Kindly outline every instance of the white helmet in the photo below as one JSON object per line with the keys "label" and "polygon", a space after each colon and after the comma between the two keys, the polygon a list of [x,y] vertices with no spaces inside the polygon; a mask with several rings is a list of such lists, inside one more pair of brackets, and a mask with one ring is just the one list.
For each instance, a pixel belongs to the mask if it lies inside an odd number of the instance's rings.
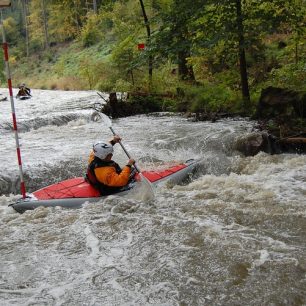
{"label": "white helmet", "polygon": [[107,156],[108,155],[113,153],[113,146],[111,144],[102,142],[99,142],[93,145],[93,151],[95,156],[101,159],[105,159]]}

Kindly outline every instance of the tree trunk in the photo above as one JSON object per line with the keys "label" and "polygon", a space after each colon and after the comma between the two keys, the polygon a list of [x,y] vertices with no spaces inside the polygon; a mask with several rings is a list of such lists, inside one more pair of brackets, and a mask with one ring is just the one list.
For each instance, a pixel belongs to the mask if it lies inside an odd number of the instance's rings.
{"label": "tree trunk", "polygon": [[45,49],[48,49],[49,47],[49,42],[48,31],[47,18],[46,7],[45,0],[42,0],[42,4],[43,20],[44,31],[45,41]]}
{"label": "tree trunk", "polygon": [[131,79],[133,87],[135,86],[135,84],[133,70],[130,70],[129,72],[131,76]]}
{"label": "tree trunk", "polygon": [[114,118],[119,118],[120,116],[120,112],[118,102],[117,96],[116,92],[111,92],[109,95],[109,103],[111,111],[111,117]]}
{"label": "tree trunk", "polygon": [[[144,5],[143,0],[139,0],[140,2],[141,7],[144,20],[145,26],[146,26],[147,34],[147,44],[150,48],[151,36],[151,32],[149,22],[146,13]],[[150,88],[152,83],[153,69],[153,57],[150,53],[149,55],[148,63],[149,69],[149,82]]]}
{"label": "tree trunk", "polygon": [[296,40],[295,43],[295,64],[298,64],[299,60],[298,47],[298,40]]}
{"label": "tree trunk", "polygon": [[25,31],[26,47],[26,55],[28,58],[29,54],[29,35],[28,30],[27,13],[27,0],[23,0],[22,3],[22,10],[24,22]]}
{"label": "tree trunk", "polygon": [[242,93],[245,111],[250,102],[250,98],[248,82],[247,69],[245,53],[245,41],[244,36],[243,21],[241,5],[241,0],[236,0],[236,10],[238,39],[239,49],[239,53],[240,73],[241,81]]}
{"label": "tree trunk", "polygon": [[95,14],[97,14],[97,1],[95,0],[93,0],[93,9]]}
{"label": "tree trunk", "polygon": [[187,59],[190,55],[190,53],[184,50],[183,52],[182,50],[178,52],[178,73],[179,77],[181,80],[190,81],[195,81],[195,78],[192,66],[188,65]]}

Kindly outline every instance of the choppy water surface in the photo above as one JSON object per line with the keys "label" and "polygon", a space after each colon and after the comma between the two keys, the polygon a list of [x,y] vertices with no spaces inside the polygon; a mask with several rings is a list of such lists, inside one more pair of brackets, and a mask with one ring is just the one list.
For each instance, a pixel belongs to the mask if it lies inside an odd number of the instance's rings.
{"label": "choppy water surface", "polygon": [[[7,206],[19,193],[18,171],[14,137],[11,127],[10,102],[0,102],[0,162],[1,166],[0,181],[0,305],[238,305],[306,305],[306,156],[285,154],[272,156],[262,153],[254,157],[243,157],[232,149],[237,138],[251,131],[253,123],[241,120],[226,120],[215,123],[204,122],[195,123],[178,116],[137,116],[113,121],[114,130],[123,137],[124,143],[141,168],[155,167],[157,161],[165,163],[192,158],[201,158],[201,164],[194,179],[185,185],[163,187],[158,190],[154,201],[144,202],[131,198],[110,197],[102,203],[86,205],[81,209],[73,210],[40,208],[20,215]],[[95,92],[34,91],[32,100],[16,101],[16,110],[20,133],[21,150],[27,190],[32,191],[54,182],[83,174],[86,167],[86,160],[92,144],[97,139],[110,139],[111,133],[102,123],[90,121],[92,110],[87,107],[100,99]],[[122,165],[127,158],[118,146],[114,158]],[[0,93],[7,94],[3,88]]]}

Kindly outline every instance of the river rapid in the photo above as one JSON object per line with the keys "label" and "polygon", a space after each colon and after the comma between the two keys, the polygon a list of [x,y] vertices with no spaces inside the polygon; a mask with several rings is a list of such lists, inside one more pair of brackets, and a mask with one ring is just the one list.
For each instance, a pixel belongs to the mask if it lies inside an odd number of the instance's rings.
{"label": "river rapid", "polygon": [[[183,117],[170,114],[143,115],[113,120],[113,128],[121,136],[126,147],[142,170],[193,158],[202,160],[194,177],[181,185],[160,187],[156,192],[155,199],[149,201],[113,196],[100,203],[86,204],[81,209],[41,208],[20,214],[7,205],[20,196],[17,159],[14,134],[12,130],[10,101],[1,101],[0,106],[0,166],[0,305],[110,305],[180,305],[306,305],[306,156],[290,154],[272,155],[261,153],[253,157],[244,157],[233,149],[236,140],[250,132],[255,124],[247,120],[224,120],[216,122],[192,122]],[[111,132],[103,123],[90,120],[93,112],[89,105],[102,101],[94,91],[69,92],[33,90],[31,100],[15,101],[26,190],[30,192],[61,180],[84,174],[89,153],[94,141],[111,139]],[[120,147],[116,145],[114,158],[122,167],[128,159]],[[7,96],[7,89],[0,89],[0,93]]]}

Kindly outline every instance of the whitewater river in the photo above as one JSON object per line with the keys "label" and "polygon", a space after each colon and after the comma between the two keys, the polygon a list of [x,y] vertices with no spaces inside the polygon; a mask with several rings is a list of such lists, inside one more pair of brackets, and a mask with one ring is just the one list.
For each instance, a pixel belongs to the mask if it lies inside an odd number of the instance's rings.
{"label": "whitewater river", "polygon": [[[0,105],[0,236],[0,305],[110,305],[175,305],[179,306],[200,305],[306,305],[306,156],[287,154],[273,156],[263,153],[253,157],[244,157],[233,149],[238,138],[252,131],[254,123],[246,120],[225,120],[214,123],[206,122],[192,122],[182,117],[163,114],[125,118],[113,121],[113,128],[123,139],[123,143],[142,169],[192,158],[202,159],[197,172],[191,181],[179,186],[166,186],[158,189],[154,200],[148,201],[112,196],[104,202],[84,205],[82,209],[40,208],[20,214],[7,205],[20,195],[15,140],[12,130],[10,101],[2,101]],[[111,138],[111,132],[102,123],[91,121],[93,103],[101,101],[95,92],[33,91],[33,99],[15,102],[26,188],[30,192],[55,182],[84,174],[88,155],[95,140]],[[126,164],[127,158],[119,145],[113,158],[122,165]],[[7,89],[0,89],[1,97],[7,96]]]}

